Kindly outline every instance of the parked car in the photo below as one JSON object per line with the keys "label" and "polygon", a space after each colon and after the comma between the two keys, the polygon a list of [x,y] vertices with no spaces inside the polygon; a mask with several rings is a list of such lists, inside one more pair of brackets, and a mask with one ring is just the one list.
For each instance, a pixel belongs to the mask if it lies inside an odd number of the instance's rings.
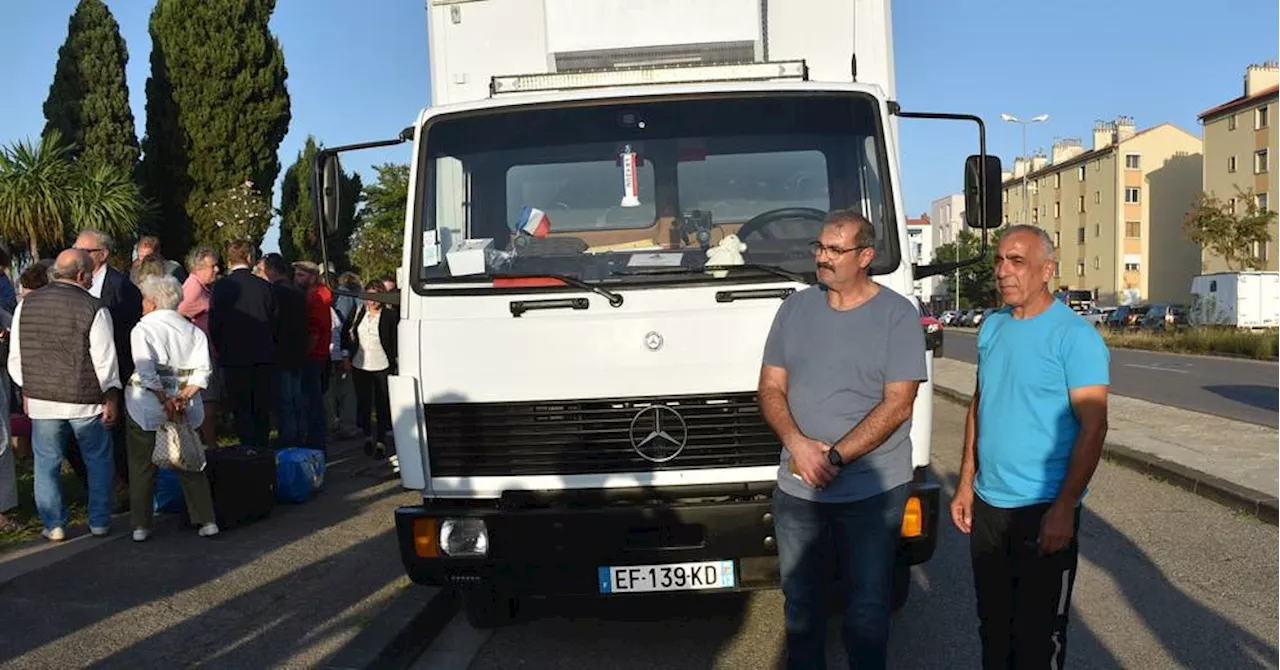
{"label": "parked car", "polygon": [[945,326],[949,326],[953,325],[959,313],[957,310],[946,310],[940,315],[939,319],[943,324]]}
{"label": "parked car", "polygon": [[1094,307],[1086,313],[1082,315],[1085,320],[1093,325],[1097,328],[1103,328],[1111,314],[1116,311],[1117,307]]}
{"label": "parked car", "polygon": [[1172,304],[1157,304],[1151,306],[1147,312],[1142,318],[1139,325],[1141,329],[1158,332],[1169,332],[1179,330],[1189,326],[1189,313],[1186,305]]}
{"label": "parked car", "polygon": [[971,309],[962,313],[959,319],[958,325],[962,327],[974,327],[973,319],[978,314],[979,310]]}
{"label": "parked car", "polygon": [[979,327],[984,319],[995,311],[995,308],[987,308],[977,312],[973,317],[972,322],[973,327]]}
{"label": "parked car", "polygon": [[1116,332],[1136,330],[1139,326],[1141,320],[1150,309],[1150,305],[1125,305],[1117,308],[1107,319],[1107,329]]}

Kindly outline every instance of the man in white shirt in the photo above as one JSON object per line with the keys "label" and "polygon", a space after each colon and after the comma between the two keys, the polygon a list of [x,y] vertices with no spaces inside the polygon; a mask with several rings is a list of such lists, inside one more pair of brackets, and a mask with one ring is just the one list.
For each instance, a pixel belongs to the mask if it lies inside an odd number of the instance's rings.
{"label": "man in white shirt", "polygon": [[59,254],[50,272],[51,284],[26,296],[14,313],[8,369],[15,384],[22,386],[33,427],[32,444],[35,460],[34,469],[36,506],[44,524],[43,535],[51,541],[63,541],[68,518],[60,490],[60,469],[71,435],[75,435],[87,470],[89,494],[88,507],[90,531],[96,537],[109,533],[112,490],[115,468],[109,431],[118,424],[120,381],[111,315],[98,299],[88,293],[93,283],[94,261],[86,251],[71,248]]}

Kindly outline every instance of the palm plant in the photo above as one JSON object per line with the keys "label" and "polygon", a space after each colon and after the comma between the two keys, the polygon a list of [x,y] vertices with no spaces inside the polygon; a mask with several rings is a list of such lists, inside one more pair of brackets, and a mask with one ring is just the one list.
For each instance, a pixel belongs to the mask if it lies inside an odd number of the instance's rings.
{"label": "palm plant", "polygon": [[27,240],[32,260],[40,258],[40,248],[62,244],[78,180],[75,168],[70,159],[70,147],[63,142],[59,131],[51,130],[40,142],[18,141],[11,147],[0,150],[0,236],[9,241]]}
{"label": "palm plant", "polygon": [[[87,167],[79,171],[78,183],[70,200],[71,220],[80,228],[91,228],[107,233],[117,238],[124,238],[132,235],[145,210],[145,203],[139,187],[129,174],[112,165],[103,163]],[[69,237],[75,231],[67,231]]]}

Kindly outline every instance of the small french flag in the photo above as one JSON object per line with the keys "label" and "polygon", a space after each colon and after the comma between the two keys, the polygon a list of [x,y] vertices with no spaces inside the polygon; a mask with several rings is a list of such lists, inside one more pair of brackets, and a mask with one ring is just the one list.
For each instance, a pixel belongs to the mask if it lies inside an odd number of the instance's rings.
{"label": "small french flag", "polygon": [[551,223],[549,218],[544,211],[526,205],[521,211],[515,230],[517,234],[521,233],[540,238],[546,237],[549,232]]}

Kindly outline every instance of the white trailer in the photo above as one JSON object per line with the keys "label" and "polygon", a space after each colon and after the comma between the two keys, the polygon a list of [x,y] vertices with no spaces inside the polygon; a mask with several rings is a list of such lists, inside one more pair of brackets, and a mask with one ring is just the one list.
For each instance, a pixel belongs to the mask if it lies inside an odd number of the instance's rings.
{"label": "white trailer", "polygon": [[[985,229],[1000,225],[998,158],[986,156],[982,120],[971,115],[904,113],[896,103],[889,0],[430,0],[429,12],[432,103],[398,139],[326,149],[316,158],[317,213],[332,227],[338,152],[410,141],[414,142],[400,288],[399,369],[389,383],[402,485],[422,493],[422,503],[397,509],[396,526],[405,569],[415,582],[463,588],[468,616],[478,626],[509,618],[522,594],[622,595],[665,590],[713,591],[777,587],[778,570],[770,507],[781,446],[761,417],[755,394],[764,340],[781,300],[817,281],[810,247],[828,210],[856,208],[876,227],[875,281],[907,297],[914,281],[976,260],[919,267],[910,260],[899,169],[897,119],[911,117],[975,123],[978,153],[964,164],[969,225]],[[922,384],[912,420],[914,483],[904,513],[895,601],[906,598],[908,567],[932,556],[941,514],[938,483],[929,475],[932,386]],[[708,270],[708,252],[733,235],[747,244],[739,266]]]}
{"label": "white trailer", "polygon": [[1190,321],[1192,325],[1210,325],[1229,326],[1246,329],[1275,328],[1280,326],[1280,273],[1273,271],[1247,271],[1201,275],[1194,278],[1191,287],[1192,302],[1190,310]]}

